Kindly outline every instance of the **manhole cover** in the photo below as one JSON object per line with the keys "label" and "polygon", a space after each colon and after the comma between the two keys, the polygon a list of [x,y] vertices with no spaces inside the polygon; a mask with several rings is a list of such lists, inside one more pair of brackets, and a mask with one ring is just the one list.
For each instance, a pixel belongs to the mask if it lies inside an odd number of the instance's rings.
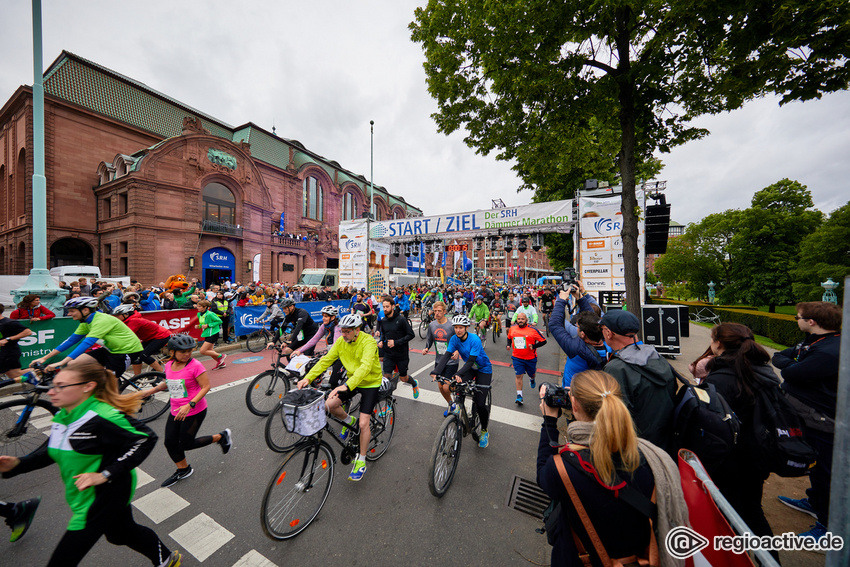
{"label": "manhole cover", "polygon": [[514,475],[511,481],[510,490],[506,506],[527,514],[538,519],[542,519],[543,513],[549,505],[550,499],[535,482]]}
{"label": "manhole cover", "polygon": [[250,357],[246,357],[233,361],[232,364],[243,364],[255,362],[263,360],[263,356],[248,356]]}

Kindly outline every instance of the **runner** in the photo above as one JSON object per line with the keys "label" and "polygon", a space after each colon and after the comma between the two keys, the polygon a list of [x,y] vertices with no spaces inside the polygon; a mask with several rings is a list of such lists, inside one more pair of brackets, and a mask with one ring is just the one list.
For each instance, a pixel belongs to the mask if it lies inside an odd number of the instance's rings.
{"label": "runner", "polygon": [[213,349],[218,339],[222,322],[218,316],[210,310],[211,303],[206,300],[201,300],[195,306],[199,314],[198,317],[199,324],[195,327],[202,330],[201,336],[203,340],[199,351],[201,355],[210,356],[216,363],[212,370],[220,369],[226,366],[225,361],[227,354],[220,354]]}
{"label": "runner", "polygon": [[[404,318],[390,296],[385,296],[382,301],[382,305],[384,316],[379,322],[376,334],[378,338],[378,347],[383,350],[383,358],[382,365],[383,373],[386,378],[391,379],[394,372],[397,368],[400,380],[408,383],[412,380],[408,377],[409,357],[409,349],[408,344],[415,336],[414,332],[406,318]],[[413,396],[416,400],[419,396],[418,380],[412,379]]]}
{"label": "runner", "polygon": [[518,313],[516,319],[516,324],[508,329],[506,349],[512,350],[512,361],[516,376],[516,384],[517,394],[515,402],[518,406],[523,404],[523,375],[528,373],[530,386],[534,390],[536,386],[535,381],[537,361],[537,349],[548,343],[538,329],[528,326],[528,316],[524,313]]}

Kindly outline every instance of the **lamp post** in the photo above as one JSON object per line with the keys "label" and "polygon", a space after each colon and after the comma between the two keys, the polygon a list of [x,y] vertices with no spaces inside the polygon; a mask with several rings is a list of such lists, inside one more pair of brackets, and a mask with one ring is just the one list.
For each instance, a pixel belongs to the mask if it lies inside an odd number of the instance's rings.
{"label": "lamp post", "polygon": [[710,304],[714,304],[715,298],[715,293],[714,289],[716,284],[712,280],[707,284],[709,289],[708,294],[709,305]]}
{"label": "lamp post", "polygon": [[831,278],[827,278],[827,281],[820,284],[824,289],[825,291],[822,297],[822,301],[837,304],[837,297],[834,291],[841,284],[834,282]]}
{"label": "lamp post", "polygon": [[23,287],[13,291],[15,303],[19,302],[25,295],[36,294],[40,296],[42,304],[58,315],[62,314],[62,306],[68,292],[56,285],[47,268],[47,237],[46,190],[44,136],[44,101],[42,45],[42,17],[41,0],[32,0],[33,50],[33,123],[32,234],[33,242],[32,246],[33,264],[28,277]]}

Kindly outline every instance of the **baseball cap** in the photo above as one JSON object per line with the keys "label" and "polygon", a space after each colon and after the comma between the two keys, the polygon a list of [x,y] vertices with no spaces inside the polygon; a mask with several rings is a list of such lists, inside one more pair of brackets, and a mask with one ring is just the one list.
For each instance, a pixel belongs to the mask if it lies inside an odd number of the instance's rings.
{"label": "baseball cap", "polygon": [[600,325],[606,327],[614,333],[620,335],[628,335],[640,332],[640,321],[635,315],[628,311],[620,309],[613,309],[604,314],[600,321]]}

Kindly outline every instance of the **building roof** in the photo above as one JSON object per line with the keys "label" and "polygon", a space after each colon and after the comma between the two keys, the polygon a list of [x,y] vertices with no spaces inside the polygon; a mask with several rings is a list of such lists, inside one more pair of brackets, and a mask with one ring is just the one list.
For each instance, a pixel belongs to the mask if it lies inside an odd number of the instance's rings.
{"label": "building roof", "polygon": [[[338,174],[337,183],[352,182],[366,194],[369,185],[364,176],[356,174],[341,167],[339,163],[327,159],[307,149],[301,142],[279,137],[250,122],[236,128],[224,122],[153,89],[142,83],[64,50],[44,74],[44,88],[46,93],[122,122],[152,133],[164,139],[182,135],[183,117],[190,116],[198,119],[211,134],[238,143],[243,141],[250,144],[252,157],[284,170],[290,165],[290,147],[295,149],[292,165],[297,169],[309,163],[315,163],[324,169],[332,180]],[[376,185],[373,189],[386,197],[390,205],[401,204],[421,214],[422,210],[408,204],[403,198],[392,195],[384,188]]]}

